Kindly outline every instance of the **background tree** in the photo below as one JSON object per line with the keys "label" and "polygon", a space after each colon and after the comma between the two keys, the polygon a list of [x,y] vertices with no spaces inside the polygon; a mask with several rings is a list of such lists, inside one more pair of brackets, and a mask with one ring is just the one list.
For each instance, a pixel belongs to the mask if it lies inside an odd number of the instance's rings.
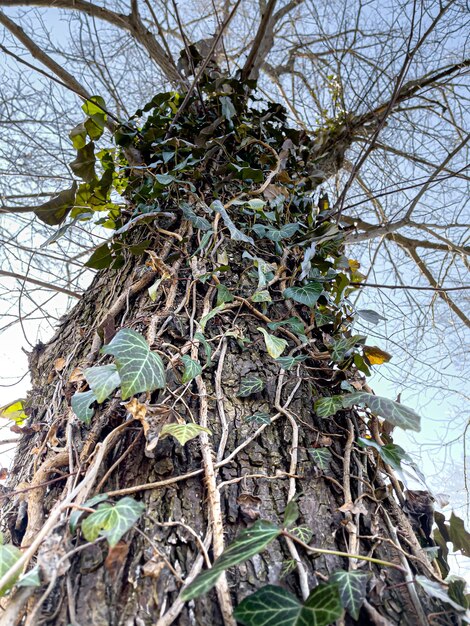
{"label": "background tree", "polygon": [[[259,516],[278,522],[288,501],[298,492],[301,521],[315,530],[314,545],[356,554],[374,550],[387,561],[397,558],[395,526],[410,530],[393,497],[361,511],[352,501],[365,501],[363,479],[368,489],[380,488],[371,455],[352,446],[357,435],[366,434],[362,413],[339,412],[335,421],[312,413],[312,402],[320,395],[339,395],[342,378],[362,387],[354,367],[367,368],[367,354],[350,323],[354,283],[371,285],[367,301],[386,298],[387,336],[414,353],[418,337],[426,350],[445,333],[447,349],[457,361],[462,330],[469,326],[461,277],[468,265],[465,214],[468,133],[464,132],[466,59],[463,27],[464,7],[458,4],[397,4],[389,7],[268,3],[260,10],[253,4],[179,8],[149,3],[30,2],[8,1],[0,20],[5,29],[4,146],[2,150],[5,276],[20,279],[21,321],[48,310],[51,289],[76,298],[85,284],[82,259],[94,251],[92,266],[122,265],[98,274],[51,344],[31,354],[34,389],[29,400],[32,426],[42,424],[41,432],[22,437],[13,482],[43,483],[50,468],[68,467],[73,476],[47,491],[37,490],[28,498],[27,517],[18,516],[19,502],[13,499],[9,517],[13,540],[29,545],[61,497],[85,501],[86,494],[106,489],[116,496],[142,491],[148,518],[114,554],[117,563],[89,571],[84,563],[92,552],[99,565],[106,554],[101,545],[86,548],[56,586],[54,569],[49,587],[26,618],[33,624],[40,614],[51,623],[84,622],[91,601],[94,623],[127,623],[127,616],[185,624],[207,613],[214,623],[231,623],[231,606],[262,583],[279,579],[278,562],[298,562],[298,550],[288,536],[286,549],[273,542],[262,560],[230,574],[231,595],[223,576],[216,593],[183,608],[178,581],[202,567],[200,532],[212,559],[221,553],[224,541]],[[125,126],[120,151],[103,153],[116,163],[112,182],[121,195],[87,207],[112,210],[106,226],[120,227],[155,207],[157,196],[163,195],[164,209],[197,198],[208,205],[219,196],[236,224],[219,211],[208,217],[198,204],[185,214],[163,215],[143,233],[141,219],[103,259],[103,228],[78,219],[84,202],[73,193],[72,225],[47,247],[38,246],[58,231],[41,223],[51,205],[47,199],[70,186],[79,173],[92,186],[96,178],[83,172],[78,138],[78,166],[68,168],[75,152],[65,136],[80,120],[78,103],[98,93],[105,98],[84,110],[113,132],[138,108],[169,86],[183,93],[181,98],[157,102],[150,119],[140,113],[145,130],[164,128],[163,141],[181,134],[195,146],[196,163],[174,171],[173,155],[153,165],[150,141],[142,129]],[[108,344],[119,327],[142,331],[150,345],[166,355],[172,375],[163,396],[147,396],[149,416],[140,414],[145,436],[132,424],[121,427],[126,411],[139,418],[137,408],[112,400],[94,415],[91,430],[79,424],[68,407],[73,391],[87,389],[75,368],[96,365],[100,344]],[[339,276],[325,283],[330,302],[322,295],[320,313],[337,315],[325,325],[301,307],[314,303],[281,296],[308,267],[306,247],[316,237],[313,259],[332,257]],[[316,342],[305,365],[283,370],[268,357],[258,325],[292,348],[299,342],[299,327],[268,328],[264,324],[290,317],[304,321],[303,335]],[[283,225],[296,224],[301,231],[273,233],[269,220],[245,216],[232,199],[269,201],[282,194],[300,199]],[[168,407],[186,422],[195,413],[211,431],[221,469],[213,464],[207,434],[182,448],[168,437],[155,444]],[[304,600],[310,588],[337,567],[356,568],[355,562],[330,555],[317,561],[306,559],[285,580]],[[377,609],[395,623],[425,619],[416,591],[410,591],[411,610],[403,598],[395,611],[389,602],[367,601],[361,618],[378,619]],[[252,79],[258,79],[258,96],[285,104],[294,135],[273,106],[269,115],[283,130],[275,137],[256,113],[267,105],[245,106]],[[204,371],[180,387],[197,356],[201,321],[214,307],[235,296],[223,313],[204,324],[209,342]],[[266,388],[246,401],[240,384],[250,372],[267,374]],[[312,480],[310,448],[319,466],[318,448],[334,455],[326,477]],[[50,35],[47,25],[58,18],[48,7],[65,10],[72,37]],[[141,185],[169,172],[189,172],[194,187],[163,178],[146,192]],[[354,255],[370,270],[365,278],[343,259],[342,245],[354,244]],[[225,89],[215,102],[211,89],[219,73],[238,78]],[[20,619],[29,590],[15,595],[9,609]],[[414,539],[412,565],[432,576]],[[253,119],[249,144],[243,146],[239,122]],[[275,305],[252,298],[266,286],[273,291]],[[73,470],[86,472],[90,485],[77,491]],[[275,410],[279,426],[256,425]],[[404,578],[390,570],[387,594]],[[204,473],[206,479],[175,480],[189,471]],[[372,520],[377,520],[382,546],[374,546]],[[379,446],[384,442],[373,418],[369,426]],[[402,359],[396,368],[402,378],[412,369]],[[251,250],[252,229],[259,219],[257,247]],[[436,367],[422,370],[436,388]],[[36,459],[25,464],[24,454],[36,446]],[[197,220],[215,218],[210,231]],[[156,589],[152,606],[142,599]],[[334,341],[349,341],[342,353]],[[251,253],[251,264],[241,258],[243,251]],[[162,122],[169,101],[173,112]],[[147,578],[138,572],[145,561]],[[89,456],[100,439],[99,453]],[[100,145],[110,146],[106,132]],[[261,211],[255,201],[248,210]],[[351,486],[353,472],[361,477]]]}

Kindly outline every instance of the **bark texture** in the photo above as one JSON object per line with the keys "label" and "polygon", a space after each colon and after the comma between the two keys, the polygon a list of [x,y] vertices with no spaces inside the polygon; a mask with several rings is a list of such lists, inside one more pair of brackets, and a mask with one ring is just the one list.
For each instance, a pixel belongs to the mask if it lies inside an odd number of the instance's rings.
{"label": "bark texture", "polygon": [[[52,512],[93,464],[99,447],[115,428],[122,427],[104,455],[87,497],[101,491],[118,497],[128,493],[145,503],[147,513],[112,551],[103,541],[89,545],[69,530],[65,511],[44,541],[38,556],[45,583],[25,601],[25,590],[14,593],[8,604],[15,617],[0,616],[0,624],[25,624],[118,626],[224,624],[216,591],[183,605],[177,599],[184,580],[203,566],[203,552],[213,559],[214,536],[210,487],[199,438],[181,446],[170,436],[154,442],[164,420],[201,420],[202,384],[207,404],[207,425],[213,433],[207,442],[213,460],[223,522],[223,540],[227,545],[240,530],[259,518],[281,523],[287,501],[296,494],[301,515],[297,523],[311,529],[313,546],[347,552],[355,535],[357,552],[404,565],[400,549],[410,554],[410,572],[430,574],[431,568],[390,487],[384,484],[372,455],[351,445],[351,439],[364,431],[360,415],[343,410],[333,419],[321,420],[313,410],[314,399],[340,382],[324,357],[309,358],[306,368],[284,371],[267,355],[257,327],[261,319],[248,302],[238,298],[207,324],[206,333],[212,343],[212,364],[205,367],[200,382],[182,386],[176,360],[168,366],[168,390],[152,393],[144,436],[142,423],[132,419],[118,396],[100,406],[88,427],[79,422],[70,409],[70,396],[84,385],[74,371],[104,361],[97,349],[120,327],[132,328],[146,335],[153,348],[173,357],[179,351],[194,352],[195,322],[215,305],[216,287],[194,282],[194,276],[204,271],[189,255],[199,243],[186,225],[173,223],[172,230],[186,236],[186,261],[171,260],[175,239],[152,230],[152,250],[172,269],[170,278],[163,282],[154,303],[146,291],[159,272],[130,255],[122,269],[101,271],[83,298],[63,320],[54,338],[46,345],[37,346],[30,358],[33,386],[27,402],[31,416],[17,452],[9,486],[13,493],[5,502],[3,519],[15,544],[28,546]],[[357,624],[422,624],[433,610],[426,598],[418,598],[400,571],[333,556],[301,554],[301,567],[283,575],[286,563],[299,557],[284,541],[275,541],[265,552],[227,573],[228,587],[234,605],[266,583],[285,585],[300,597],[305,583],[311,588],[340,568],[360,567],[373,573],[367,600]],[[233,268],[224,278],[224,283],[252,286],[233,241],[222,244]],[[265,390],[246,399],[237,396],[241,379],[251,373],[266,380]],[[329,471],[321,472],[312,461],[308,449],[328,446],[333,456]],[[251,423],[245,417],[261,411],[277,417],[268,426]],[[271,319],[281,319],[292,313],[281,299],[270,312]],[[357,505],[342,513],[339,508],[348,501]],[[444,624],[452,621],[441,614]],[[195,475],[180,480],[190,471]]]}

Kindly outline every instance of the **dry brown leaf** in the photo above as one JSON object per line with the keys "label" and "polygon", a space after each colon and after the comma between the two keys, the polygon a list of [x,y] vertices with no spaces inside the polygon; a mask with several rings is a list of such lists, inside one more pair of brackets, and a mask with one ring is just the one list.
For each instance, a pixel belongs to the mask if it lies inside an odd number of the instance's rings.
{"label": "dry brown leaf", "polygon": [[237,499],[237,504],[239,505],[242,516],[248,521],[253,521],[259,519],[260,515],[260,506],[262,501],[259,497],[249,493],[241,493]]}
{"label": "dry brown leaf", "polygon": [[142,572],[144,576],[151,577],[155,579],[158,579],[162,571],[166,565],[163,560],[157,561],[152,559],[148,561],[143,565]]}
{"label": "dry brown leaf", "polygon": [[61,357],[58,357],[54,362],[54,369],[58,372],[62,371],[62,370],[65,366],[66,362],[65,358]]}
{"label": "dry brown leaf", "polygon": [[1,467],[3,468],[0,468],[0,480],[5,480],[8,476],[8,470],[9,469]]}
{"label": "dry brown leaf", "polygon": [[74,368],[68,380],[69,383],[80,382],[84,380],[84,377],[82,369],[83,368],[77,367],[75,368]]}
{"label": "dry brown leaf", "polygon": [[350,512],[353,514],[358,514],[367,515],[368,513],[367,509],[361,501],[357,502],[358,503],[350,502],[345,504],[338,508],[339,511],[344,512]]}
{"label": "dry brown leaf", "polygon": [[105,560],[104,564],[109,576],[114,580],[118,578],[122,568],[124,566],[129,550],[129,545],[122,541],[114,546],[109,548],[108,554]]}

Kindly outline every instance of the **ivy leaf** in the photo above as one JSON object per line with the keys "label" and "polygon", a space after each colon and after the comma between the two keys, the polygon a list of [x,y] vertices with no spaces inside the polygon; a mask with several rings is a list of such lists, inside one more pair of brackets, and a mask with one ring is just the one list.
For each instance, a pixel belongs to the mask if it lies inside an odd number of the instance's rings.
{"label": "ivy leaf", "polygon": [[102,403],[116,388],[120,386],[121,382],[116,366],[117,365],[111,364],[110,365],[98,366],[85,369],[83,373],[87,382],[94,394],[98,403]]}
{"label": "ivy leaf", "polygon": [[[71,534],[75,534],[77,528],[80,520],[85,513],[83,510],[77,509],[73,509],[70,515],[69,522],[69,527]],[[83,504],[83,508],[91,508],[103,501],[108,499],[107,493],[101,493],[103,494],[98,494],[87,500]]]}
{"label": "ivy leaf", "polygon": [[41,586],[41,583],[39,573],[39,567],[37,565],[24,574],[19,580],[16,587],[37,587]]}
{"label": "ivy leaf", "polygon": [[288,370],[293,369],[291,368],[308,358],[306,355],[299,355],[294,357],[290,356],[280,357],[275,360],[283,369]]}
{"label": "ivy leaf", "polygon": [[317,400],[314,404],[314,409],[318,417],[322,418],[326,418],[335,414],[339,409],[343,408],[343,403],[342,396],[338,395],[336,395],[329,397],[323,397]]}
{"label": "ivy leaf", "polygon": [[365,309],[363,310],[358,310],[357,313],[360,317],[373,324],[376,325],[381,321],[386,321],[388,319],[382,316],[374,310]]}
{"label": "ivy leaf", "polygon": [[62,223],[74,206],[78,184],[74,181],[71,188],[60,192],[60,193],[44,203],[41,204],[32,209],[35,215],[43,222],[51,226],[56,226]]}
{"label": "ivy leaf", "polygon": [[309,448],[308,451],[312,458],[314,463],[323,471],[327,470],[332,459],[332,455],[330,450],[324,446],[320,448]]}
{"label": "ivy leaf", "polygon": [[273,301],[268,290],[263,290],[259,291],[256,291],[251,297],[251,301],[259,303],[260,302],[269,302]]}
{"label": "ivy leaf", "polygon": [[296,334],[300,336],[305,336],[305,326],[302,320],[297,317],[291,317],[287,319],[275,322],[271,322],[267,324],[268,328],[273,331],[277,330],[280,326],[287,326]]}
{"label": "ivy leaf", "polygon": [[271,226],[267,226],[262,224],[255,224],[252,229],[259,237],[265,237],[271,240],[271,241],[278,242],[284,239],[292,237],[300,228],[300,223],[289,223],[284,225],[278,229]]}
{"label": "ivy leaf", "polygon": [[[451,605],[456,610],[463,613],[466,612],[466,608],[457,603],[450,597],[446,586],[436,581],[428,579],[428,578],[422,575],[416,575],[415,580],[424,590],[429,596],[440,600]],[[469,623],[470,615],[469,615],[465,622]]]}
{"label": "ivy leaf", "polygon": [[108,542],[111,547],[115,546],[126,532],[133,526],[145,510],[145,505],[129,497],[125,497],[118,501],[114,506],[110,503],[103,503],[99,505],[97,510],[91,514],[83,521],[81,526],[84,537],[88,541],[94,541],[100,535],[106,537]]}
{"label": "ivy leaf", "polygon": [[296,522],[300,515],[299,508],[295,500],[291,499],[288,503],[284,512],[283,527],[287,528],[291,526]]}
{"label": "ivy leaf", "polygon": [[227,121],[231,122],[232,118],[236,115],[236,110],[234,106],[230,97],[226,96],[220,96],[219,99],[221,106],[222,115],[224,116]]}
{"label": "ivy leaf", "polygon": [[354,570],[352,571],[337,570],[328,580],[337,585],[342,605],[355,620],[358,620],[360,609],[366,597],[367,591],[367,582],[371,573]]}
{"label": "ivy leaf", "polygon": [[0,418],[2,418],[14,421],[17,425],[21,425],[28,417],[24,410],[24,399],[18,399],[8,404],[0,407]]}
{"label": "ivy leaf", "polygon": [[94,181],[96,179],[95,166],[96,160],[94,150],[94,142],[90,141],[89,143],[77,151],[77,157],[70,163],[70,167],[75,175],[80,178],[89,183]]}
{"label": "ivy leaf", "polygon": [[286,340],[276,337],[270,334],[264,329],[261,326],[256,329],[261,332],[264,336],[266,348],[270,356],[275,359],[281,356],[288,344]]}
{"label": "ivy leaf", "polygon": [[470,535],[465,528],[463,520],[457,516],[452,512],[449,523],[449,535],[455,551],[460,550],[462,554],[468,557],[470,556]]}
{"label": "ivy leaf", "polygon": [[247,376],[241,380],[239,391],[237,395],[240,397],[247,397],[256,393],[262,391],[265,385],[264,381],[257,377],[251,376]]}
{"label": "ivy leaf", "polygon": [[202,317],[199,323],[202,331],[204,332],[206,326],[209,321],[223,311],[225,307],[225,303],[222,303],[210,311],[206,315]]}
{"label": "ivy leaf", "polygon": [[364,392],[357,392],[350,394],[343,395],[343,408],[349,408],[355,405],[367,405],[373,414],[383,418],[395,426],[412,430],[416,432],[420,432],[420,417],[413,409],[389,399]]}
{"label": "ivy leaf", "polygon": [[216,305],[219,306],[227,302],[228,304],[234,300],[234,296],[230,292],[226,286],[221,283],[216,286],[217,292],[217,296]]}
{"label": "ivy leaf", "polygon": [[245,242],[254,245],[254,240],[250,237],[245,234],[240,230],[236,226],[229,216],[226,210],[223,205],[219,200],[215,200],[209,207],[220,214],[223,220],[225,225],[228,229],[230,233],[232,240]]}
{"label": "ivy leaf", "polygon": [[238,622],[246,626],[328,626],[341,616],[343,612],[337,587],[331,584],[323,584],[316,587],[311,593],[303,606],[295,596],[283,588],[272,585],[266,585],[254,594],[244,599],[236,608],[234,614]]}
{"label": "ivy leaf", "polygon": [[403,470],[401,464],[403,460],[407,462],[412,466],[416,466],[412,459],[401,446],[394,444],[386,444],[382,446],[377,443],[373,440],[360,437],[357,439],[361,445],[371,447],[377,450],[380,456],[386,464],[390,465],[395,471],[400,472]]}
{"label": "ivy leaf", "polygon": [[197,228],[203,231],[207,231],[211,230],[211,225],[207,219],[203,217],[197,215],[192,208],[188,203],[181,203],[180,207],[181,207],[184,217],[189,221]]}
{"label": "ivy leaf", "polygon": [[78,419],[82,421],[86,424],[89,424],[94,413],[94,409],[90,408],[90,405],[97,400],[97,398],[92,390],[84,392],[78,392],[73,395],[71,399],[71,406],[74,412]]}
{"label": "ivy leaf", "polygon": [[188,355],[182,355],[181,359],[184,365],[184,372],[182,378],[182,383],[184,384],[190,381],[201,374],[202,370],[201,364],[197,361],[192,360]]}
{"label": "ivy leaf", "polygon": [[140,392],[153,390],[165,387],[166,382],[165,369],[162,360],[158,354],[151,352],[145,338],[139,333],[130,329],[121,329],[109,344],[103,347],[101,351],[106,354],[114,355],[121,382],[122,399],[125,400]]}
{"label": "ivy leaf", "polygon": [[177,181],[176,177],[173,176],[169,174],[157,174],[156,173],[155,178],[160,185],[166,186],[172,183],[173,182]]}
{"label": "ivy leaf", "polygon": [[244,417],[245,421],[253,423],[262,424],[270,424],[271,422],[271,418],[269,414],[268,413],[259,411],[251,415]]}
{"label": "ivy leaf", "polygon": [[283,293],[283,297],[287,299],[288,298],[305,305],[312,306],[316,303],[323,291],[323,286],[317,282],[310,282],[304,285],[286,288]]}
{"label": "ivy leaf", "polygon": [[[1,579],[23,554],[20,549],[11,544],[0,544],[0,577]],[[4,595],[15,583],[18,579],[21,573],[18,573],[8,581],[6,585],[0,589],[0,597]]]}
{"label": "ivy leaf", "polygon": [[378,365],[389,362],[392,357],[389,353],[375,346],[363,346],[363,354],[367,361],[371,365]]}
{"label": "ivy leaf", "polygon": [[366,337],[362,335],[355,335],[351,337],[344,337],[339,339],[332,342],[332,347],[331,354],[332,360],[338,363],[344,360],[345,357],[349,356],[350,351],[359,343],[366,341]]}
{"label": "ivy leaf", "polygon": [[200,596],[210,590],[215,584],[222,572],[230,567],[240,564],[255,555],[261,552],[275,539],[280,535],[280,528],[271,522],[263,520],[258,520],[249,528],[241,531],[232,543],[214,563],[212,568],[201,573],[196,578],[191,584],[182,591],[181,598],[184,602]]}
{"label": "ivy leaf", "polygon": [[196,332],[194,336],[194,340],[198,341],[203,345],[205,353],[207,366],[210,367],[211,363],[212,348],[202,333],[198,332]]}
{"label": "ivy leaf", "polygon": [[192,439],[193,439],[203,432],[205,432],[211,435],[212,434],[210,430],[197,424],[191,422],[186,424],[166,424],[160,432],[160,438],[162,438],[166,435],[172,435],[182,446]]}

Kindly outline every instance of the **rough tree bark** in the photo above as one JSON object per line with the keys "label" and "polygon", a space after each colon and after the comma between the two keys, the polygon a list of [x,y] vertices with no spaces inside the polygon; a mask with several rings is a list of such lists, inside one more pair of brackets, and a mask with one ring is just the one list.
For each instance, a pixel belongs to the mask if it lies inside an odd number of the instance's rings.
{"label": "rough tree bark", "polygon": [[[42,539],[37,558],[42,574],[42,587],[16,590],[6,602],[0,625],[27,624],[117,626],[220,624],[235,624],[229,608],[267,583],[284,585],[300,598],[338,569],[360,568],[372,573],[367,599],[356,622],[349,615],[338,623],[425,625],[433,612],[440,612],[441,623],[452,623],[452,618],[420,593],[412,581],[414,573],[437,578],[402,508],[402,494],[395,478],[390,486],[371,451],[358,448],[355,440],[367,431],[363,413],[348,409],[322,420],[312,408],[316,398],[336,392],[347,375],[361,381],[353,367],[346,373],[332,364],[321,329],[315,326],[310,308],[282,298],[293,268],[290,252],[277,257],[271,242],[266,253],[275,270],[269,284],[272,301],[267,308],[250,300],[258,280],[247,268],[243,242],[231,240],[218,214],[213,221],[213,243],[210,254],[199,253],[202,234],[179,213],[165,213],[133,231],[133,244],[146,239],[150,262],[123,251],[124,266],[99,272],[90,288],[60,325],[54,338],[46,345],[37,346],[29,358],[33,381],[27,404],[30,416],[16,455],[5,506],[5,517],[12,542],[25,548]],[[152,349],[166,356],[167,388],[137,397],[147,408],[146,416],[133,420],[134,409],[117,395],[98,407],[89,426],[78,421],[70,407],[71,395],[87,387],[79,371],[107,360],[98,351],[122,327],[142,332]],[[281,524],[287,503],[296,496],[300,514],[297,524],[310,529],[312,547],[367,556],[397,564],[397,569],[334,554],[311,554],[291,542],[277,539],[261,554],[228,571],[215,590],[187,604],[179,600],[180,589],[243,530],[259,518]],[[111,551],[103,541],[88,544],[68,526],[70,496],[77,507],[96,493],[107,493],[111,499],[129,495],[143,502],[147,512]],[[309,325],[307,346],[291,331],[281,330],[291,350],[297,346],[307,359],[287,371],[268,355],[258,327],[294,316]],[[163,424],[183,419],[207,426],[211,432],[181,446],[171,437],[157,438]],[[203,346],[195,336],[201,319],[215,307],[219,279],[235,298],[206,324],[205,336],[213,349],[210,362],[205,358]],[[186,354],[205,365],[201,375],[182,386],[179,356]],[[240,381],[249,375],[264,379],[264,389],[247,397],[239,397]],[[312,461],[309,450],[328,447],[333,458],[324,472]],[[212,187],[232,194],[224,174],[217,180],[215,163]],[[245,419],[258,412],[271,416],[269,425]],[[149,298],[148,289],[158,278],[162,278],[154,301]]]}

